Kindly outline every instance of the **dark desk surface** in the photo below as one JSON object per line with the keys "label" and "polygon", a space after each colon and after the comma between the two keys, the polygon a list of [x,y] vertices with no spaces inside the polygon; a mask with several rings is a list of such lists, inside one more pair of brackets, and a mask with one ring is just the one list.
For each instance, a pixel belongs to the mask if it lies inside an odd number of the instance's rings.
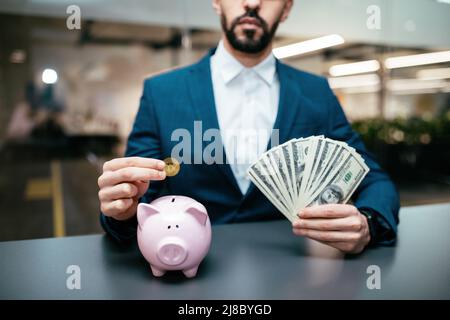
{"label": "dark desk surface", "polygon": [[[264,222],[218,226],[213,228],[213,241],[210,253],[202,263],[197,278],[187,280],[181,273],[173,272],[159,279],[153,277],[147,264],[135,246],[124,248],[113,244],[107,236],[101,235],[9,242],[0,243],[0,299],[217,299],[394,299],[450,299],[450,204],[405,208],[401,210],[398,242],[396,247],[373,248],[356,257],[342,257],[337,251],[314,242],[293,236],[288,221]],[[66,268],[70,265],[78,265],[81,269],[81,290],[66,289]],[[368,290],[366,283],[369,276],[366,272],[369,265],[378,265],[381,269],[381,290]]]}

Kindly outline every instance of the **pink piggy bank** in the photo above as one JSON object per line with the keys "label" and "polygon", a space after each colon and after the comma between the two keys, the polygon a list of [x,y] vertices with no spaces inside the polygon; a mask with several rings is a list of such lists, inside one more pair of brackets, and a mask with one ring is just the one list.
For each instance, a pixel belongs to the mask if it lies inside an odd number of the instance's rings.
{"label": "pink piggy bank", "polygon": [[138,226],[137,237],[139,248],[141,252],[150,265],[153,275],[157,277],[164,275],[166,271],[175,270],[182,270],[185,276],[190,278],[195,276],[199,265],[208,252],[211,244],[211,224],[206,210],[204,206],[198,202],[188,197],[182,196],[165,196],[155,200],[149,204],[141,203],[138,205],[137,212]]}

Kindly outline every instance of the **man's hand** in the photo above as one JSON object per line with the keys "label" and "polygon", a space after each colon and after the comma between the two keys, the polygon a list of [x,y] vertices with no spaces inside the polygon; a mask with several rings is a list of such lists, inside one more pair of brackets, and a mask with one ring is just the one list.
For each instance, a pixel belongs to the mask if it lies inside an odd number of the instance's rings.
{"label": "man's hand", "polygon": [[149,182],[153,180],[164,180],[166,176],[164,169],[165,165],[163,161],[155,159],[136,157],[130,157],[126,158],[119,158],[106,162],[103,167],[103,174],[98,178],[100,207],[103,214],[118,220],[125,220],[133,217],[136,213],[139,198],[144,195],[149,186]]}
{"label": "man's hand", "polygon": [[298,215],[300,218],[293,223],[293,231],[295,235],[308,237],[336,248],[346,253],[351,253],[356,254],[362,252],[365,247],[370,241],[370,236],[368,224],[366,217],[359,212],[356,207],[351,205],[339,204],[330,204],[304,208]]}

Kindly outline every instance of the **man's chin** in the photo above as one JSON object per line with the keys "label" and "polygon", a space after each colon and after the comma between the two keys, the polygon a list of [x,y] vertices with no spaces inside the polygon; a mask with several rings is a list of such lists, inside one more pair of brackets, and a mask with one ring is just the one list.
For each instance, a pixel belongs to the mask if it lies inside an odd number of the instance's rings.
{"label": "man's chin", "polygon": [[235,47],[236,50],[247,54],[257,55],[262,53],[263,52],[265,48],[255,47],[246,45],[246,46]]}
{"label": "man's chin", "polygon": [[242,37],[237,39],[240,45],[244,47],[260,47],[261,45],[260,46],[261,39],[257,37],[255,38]]}
{"label": "man's chin", "polygon": [[258,47],[259,41],[256,41],[252,39],[245,39],[241,40],[239,39],[238,41],[241,46],[250,47]]}
{"label": "man's chin", "polygon": [[236,35],[236,33],[234,33],[234,40],[229,39],[229,41],[233,47],[235,49],[242,52],[252,54],[256,54],[260,53],[266,49],[267,45],[263,46],[261,42],[262,42],[263,35],[255,34],[253,34],[250,38],[249,35],[241,34]]}
{"label": "man's chin", "polygon": [[257,29],[245,29],[241,32],[237,33],[236,38],[240,41],[246,41],[248,40],[256,42],[260,41],[263,36],[263,32],[261,32]]}

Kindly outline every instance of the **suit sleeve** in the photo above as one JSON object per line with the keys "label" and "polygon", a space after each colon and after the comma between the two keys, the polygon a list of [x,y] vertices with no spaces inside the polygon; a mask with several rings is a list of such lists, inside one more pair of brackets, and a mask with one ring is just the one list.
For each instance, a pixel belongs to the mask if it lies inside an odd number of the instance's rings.
{"label": "suit sleeve", "polygon": [[[159,130],[159,126],[155,112],[149,80],[144,83],[144,90],[140,101],[140,105],[134,122],[132,130],[128,138],[127,147],[125,155],[127,157],[134,156],[161,159],[161,154]],[[100,212],[100,222],[105,232],[117,241],[121,243],[129,242],[136,237],[137,225],[137,221],[136,216],[126,221],[119,221],[106,216]],[[149,188],[146,193],[139,201],[147,203],[159,195],[165,181],[152,181]]]}
{"label": "suit sleeve", "polygon": [[388,245],[394,243],[397,231],[397,225],[399,222],[398,213],[400,208],[398,193],[393,183],[387,174],[383,171],[375,160],[372,154],[368,152],[359,135],[353,130],[348,121],[339,102],[327,83],[328,99],[328,126],[327,135],[332,139],[343,141],[352,146],[365,159],[366,163],[370,170],[355,192],[352,198],[355,206],[360,210],[369,210],[375,214],[381,229],[385,228],[383,234],[379,235],[376,244]]}

